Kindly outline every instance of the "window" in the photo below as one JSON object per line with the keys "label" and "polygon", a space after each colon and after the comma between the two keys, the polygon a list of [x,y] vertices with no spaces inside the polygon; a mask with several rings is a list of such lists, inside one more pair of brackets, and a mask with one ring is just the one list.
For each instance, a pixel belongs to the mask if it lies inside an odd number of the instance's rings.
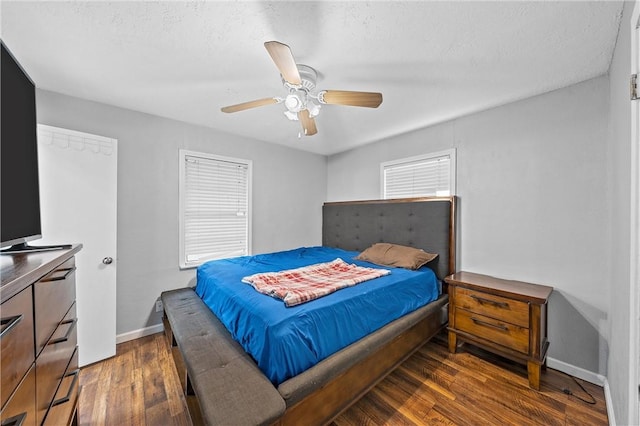
{"label": "window", "polygon": [[185,268],[198,266],[205,261],[250,254],[250,236],[251,220],[250,215],[251,161],[217,156],[184,150],[180,150],[180,267]]}
{"label": "window", "polygon": [[381,164],[381,197],[385,199],[419,197],[424,196],[447,196],[455,194],[455,148],[450,150],[414,157],[386,162]]}

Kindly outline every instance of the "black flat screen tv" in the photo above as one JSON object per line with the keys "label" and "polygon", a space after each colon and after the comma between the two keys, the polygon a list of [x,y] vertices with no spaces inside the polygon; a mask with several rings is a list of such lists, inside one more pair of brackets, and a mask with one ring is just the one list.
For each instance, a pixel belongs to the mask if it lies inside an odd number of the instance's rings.
{"label": "black flat screen tv", "polygon": [[0,183],[1,187],[0,200],[0,226],[1,230],[0,247],[13,246],[18,249],[27,247],[26,242],[41,238],[41,225],[38,168],[37,141],[36,92],[34,83],[13,56],[1,40],[1,71],[0,140]]}

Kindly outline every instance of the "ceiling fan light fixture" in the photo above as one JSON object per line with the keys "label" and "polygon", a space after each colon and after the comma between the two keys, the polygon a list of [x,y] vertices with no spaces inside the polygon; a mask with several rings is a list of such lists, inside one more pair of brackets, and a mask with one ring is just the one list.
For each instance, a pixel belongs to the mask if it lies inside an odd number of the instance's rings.
{"label": "ceiling fan light fixture", "polygon": [[309,112],[309,116],[313,118],[314,117],[318,116],[319,113],[322,106],[317,104],[310,99],[308,99],[307,104],[307,109]]}
{"label": "ceiling fan light fixture", "polygon": [[294,121],[298,121],[298,118],[297,113],[286,110],[288,111],[284,111],[284,114],[289,120]]}
{"label": "ceiling fan light fixture", "polygon": [[290,93],[286,98],[284,102],[287,109],[291,112],[296,113],[300,111],[305,108],[305,103],[303,97],[304,93],[299,93],[298,91]]}

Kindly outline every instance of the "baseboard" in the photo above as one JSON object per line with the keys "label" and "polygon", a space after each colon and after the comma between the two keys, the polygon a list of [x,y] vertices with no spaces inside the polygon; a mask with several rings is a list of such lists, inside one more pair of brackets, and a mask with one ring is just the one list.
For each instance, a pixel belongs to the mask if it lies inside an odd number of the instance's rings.
{"label": "baseboard", "polygon": [[125,342],[143,337],[163,331],[165,326],[161,323],[148,327],[117,335],[116,338],[116,344]]}
{"label": "baseboard", "polygon": [[607,379],[605,376],[604,381],[604,393],[609,423],[612,426],[616,426],[615,413],[613,409],[613,403],[610,390],[609,384]]}
{"label": "baseboard", "polygon": [[553,358],[547,357],[547,366],[551,368],[581,379],[599,386],[604,386],[606,381],[606,377],[601,375],[567,363]]}

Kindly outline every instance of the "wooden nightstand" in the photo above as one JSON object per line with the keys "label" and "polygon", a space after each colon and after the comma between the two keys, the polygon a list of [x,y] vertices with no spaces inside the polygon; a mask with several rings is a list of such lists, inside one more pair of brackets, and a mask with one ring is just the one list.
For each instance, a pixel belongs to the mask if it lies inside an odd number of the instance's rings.
{"label": "wooden nightstand", "polygon": [[546,286],[496,278],[489,276],[467,272],[458,272],[446,278],[450,298],[448,335],[450,352],[455,353],[459,341],[465,341],[515,361],[526,363],[530,387],[539,390],[541,367],[545,365],[549,343],[547,339],[547,302],[554,288]]}

